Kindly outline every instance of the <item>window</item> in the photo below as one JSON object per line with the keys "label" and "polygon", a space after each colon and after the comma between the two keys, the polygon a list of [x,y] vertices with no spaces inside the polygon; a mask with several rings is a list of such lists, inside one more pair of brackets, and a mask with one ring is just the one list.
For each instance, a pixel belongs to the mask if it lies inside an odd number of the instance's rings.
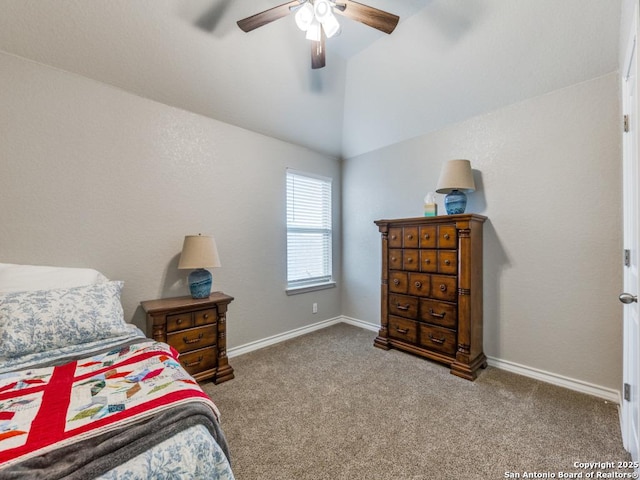
{"label": "window", "polygon": [[314,175],[298,172],[288,169],[286,186],[287,194],[287,289],[288,293],[299,293],[313,288],[334,286],[332,279],[332,179]]}

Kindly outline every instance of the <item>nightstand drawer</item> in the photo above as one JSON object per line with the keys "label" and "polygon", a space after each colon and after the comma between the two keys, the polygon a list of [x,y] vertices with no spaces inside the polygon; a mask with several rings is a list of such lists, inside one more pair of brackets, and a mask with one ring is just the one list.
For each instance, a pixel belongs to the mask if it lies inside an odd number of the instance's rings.
{"label": "nightstand drawer", "polygon": [[175,348],[181,353],[213,345],[216,343],[216,325],[209,325],[211,326],[199,327],[185,330],[170,334],[167,335],[167,343]]}
{"label": "nightstand drawer", "polygon": [[209,348],[205,348],[197,350],[179,356],[179,360],[182,365],[189,374],[193,375],[204,370],[207,370],[216,367],[216,354],[215,349]]}
{"label": "nightstand drawer", "polygon": [[200,326],[215,323],[216,321],[216,309],[207,309],[205,310],[197,311],[193,313],[194,321],[194,326]]}
{"label": "nightstand drawer", "polygon": [[177,314],[171,315],[167,315],[166,319],[167,325],[167,332],[172,332],[178,330],[182,330],[188,328],[194,327],[192,314],[189,312],[186,313]]}

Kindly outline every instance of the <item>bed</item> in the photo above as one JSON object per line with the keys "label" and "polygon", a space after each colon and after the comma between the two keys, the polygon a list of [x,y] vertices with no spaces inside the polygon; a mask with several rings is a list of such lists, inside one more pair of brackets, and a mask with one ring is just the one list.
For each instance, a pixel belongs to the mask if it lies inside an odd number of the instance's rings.
{"label": "bed", "polygon": [[228,447],[219,423],[220,413],[213,402],[178,362],[178,353],[167,344],[148,339],[136,326],[125,323],[120,297],[124,282],[111,281],[96,270],[88,269],[0,264],[0,479],[36,478],[57,479],[137,479],[160,478],[233,480]]}

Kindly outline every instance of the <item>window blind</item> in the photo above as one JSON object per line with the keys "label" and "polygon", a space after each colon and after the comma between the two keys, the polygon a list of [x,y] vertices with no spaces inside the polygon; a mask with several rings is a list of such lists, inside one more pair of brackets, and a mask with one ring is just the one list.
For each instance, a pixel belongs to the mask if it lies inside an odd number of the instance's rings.
{"label": "window blind", "polygon": [[287,169],[287,284],[288,288],[302,287],[332,282],[332,228],[331,201],[332,179],[293,171]]}

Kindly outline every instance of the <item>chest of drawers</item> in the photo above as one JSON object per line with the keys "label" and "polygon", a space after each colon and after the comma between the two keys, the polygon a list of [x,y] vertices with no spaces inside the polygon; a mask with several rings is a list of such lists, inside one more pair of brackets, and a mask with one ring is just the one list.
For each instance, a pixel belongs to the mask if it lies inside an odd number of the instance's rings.
{"label": "chest of drawers", "polygon": [[474,213],[433,217],[425,217],[376,221],[382,240],[381,315],[381,327],[373,345],[386,350],[393,348],[409,352],[449,365],[452,374],[471,380],[476,378],[478,369],[487,365],[482,344],[483,329],[482,250],[482,230],[486,217]]}
{"label": "chest of drawers", "polygon": [[194,299],[190,296],[144,301],[141,305],[147,316],[147,335],[151,334],[153,339],[169,344],[180,353],[179,360],[186,371],[198,381],[212,379],[217,384],[234,378],[233,368],[228,364],[226,352],[226,318],[227,306],[234,298],[219,292],[215,292],[205,299]]}

